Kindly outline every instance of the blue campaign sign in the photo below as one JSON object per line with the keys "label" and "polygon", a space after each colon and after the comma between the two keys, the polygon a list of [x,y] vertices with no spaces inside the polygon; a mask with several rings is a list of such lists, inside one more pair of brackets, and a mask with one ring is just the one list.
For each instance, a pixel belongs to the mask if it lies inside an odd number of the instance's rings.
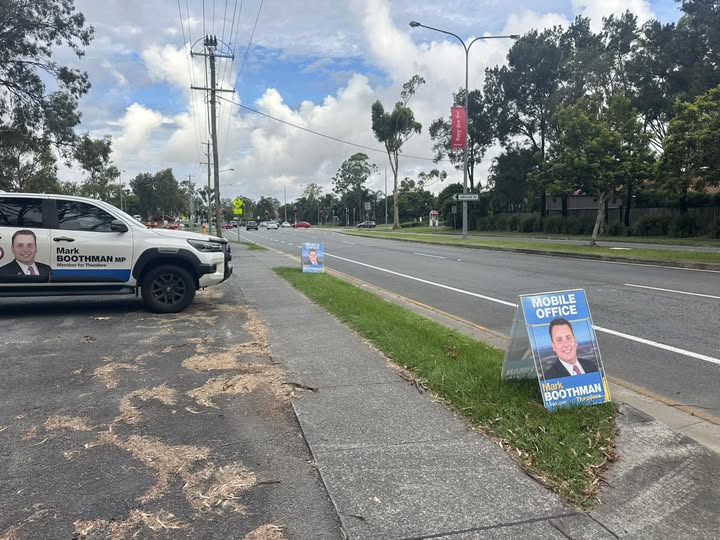
{"label": "blue campaign sign", "polygon": [[304,242],[302,245],[301,258],[302,273],[324,273],[324,250],[323,243]]}
{"label": "blue campaign sign", "polygon": [[606,377],[585,293],[579,289],[573,290],[541,293],[521,296],[521,304],[544,404],[550,410],[567,405],[588,405],[610,401]]}

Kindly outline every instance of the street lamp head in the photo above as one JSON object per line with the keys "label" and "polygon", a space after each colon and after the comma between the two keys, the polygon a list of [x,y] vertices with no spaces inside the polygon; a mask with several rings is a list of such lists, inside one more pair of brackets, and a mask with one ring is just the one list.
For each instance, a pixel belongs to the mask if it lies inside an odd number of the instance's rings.
{"label": "street lamp head", "polygon": [[416,21],[410,21],[409,24],[409,26],[414,28],[417,27],[422,26],[422,24]]}
{"label": "street lamp head", "polygon": [[514,39],[519,39],[521,36],[518,34],[512,34],[508,36],[511,38]]}

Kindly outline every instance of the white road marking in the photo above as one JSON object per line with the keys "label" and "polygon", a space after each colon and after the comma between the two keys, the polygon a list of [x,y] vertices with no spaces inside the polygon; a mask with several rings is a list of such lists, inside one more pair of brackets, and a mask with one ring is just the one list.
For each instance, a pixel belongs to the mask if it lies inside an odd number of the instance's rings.
{"label": "white road marking", "polygon": [[720,296],[716,296],[698,293],[661,288],[646,286],[639,285],[626,283],[625,286],[632,287],[654,290],[689,295],[709,298],[716,299],[720,300]]}
{"label": "white road marking", "polygon": [[472,296],[494,302],[511,307],[516,307],[516,304],[487,296],[442,284],[426,280],[416,277],[375,266],[335,255],[330,254],[326,252],[325,256],[342,260],[394,275],[452,291]]}
{"label": "white road marking", "polygon": [[[331,254],[326,252],[324,256],[334,258],[380,271],[429,285],[493,302],[513,308],[518,308],[517,304],[484,295],[438,283],[361,262]],[[635,336],[623,333],[595,325],[593,326],[597,331],[606,333],[632,341],[678,354],[692,358],[701,360],[720,365],[720,359],[693,352]]]}
{"label": "white road marking", "polygon": [[594,325],[594,328],[598,331],[606,333],[640,343],[686,356],[697,359],[720,365],[720,359],[708,356],[678,348],[653,341],[619,332]]}
{"label": "white road marking", "polygon": [[442,259],[447,259],[447,257],[434,255],[415,252],[413,254],[415,255],[428,257]]}

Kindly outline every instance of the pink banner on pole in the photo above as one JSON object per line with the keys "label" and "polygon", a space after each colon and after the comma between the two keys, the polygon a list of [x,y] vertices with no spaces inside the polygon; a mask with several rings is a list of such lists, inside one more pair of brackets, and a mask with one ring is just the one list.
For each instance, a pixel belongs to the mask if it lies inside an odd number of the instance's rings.
{"label": "pink banner on pole", "polygon": [[453,150],[464,149],[466,142],[466,116],[464,107],[451,107],[451,149]]}

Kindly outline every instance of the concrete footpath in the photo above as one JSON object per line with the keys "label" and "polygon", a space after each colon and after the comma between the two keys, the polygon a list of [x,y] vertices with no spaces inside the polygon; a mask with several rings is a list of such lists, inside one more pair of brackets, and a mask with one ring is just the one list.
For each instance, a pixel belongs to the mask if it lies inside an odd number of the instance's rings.
{"label": "concrete footpath", "polygon": [[469,428],[464,421],[400,375],[381,354],[274,273],[272,267],[294,265],[288,258],[270,251],[248,251],[237,249],[234,254],[235,276],[230,283],[239,284],[246,302],[254,307],[268,329],[272,358],[286,368],[288,381],[312,388],[292,403],[308,445],[347,536],[352,539],[460,539],[547,538],[551,539],[670,538],[720,538],[720,456],[631,406],[621,405],[619,447],[620,460],[611,466],[600,501],[590,513],[580,512],[528,476],[497,444]]}

